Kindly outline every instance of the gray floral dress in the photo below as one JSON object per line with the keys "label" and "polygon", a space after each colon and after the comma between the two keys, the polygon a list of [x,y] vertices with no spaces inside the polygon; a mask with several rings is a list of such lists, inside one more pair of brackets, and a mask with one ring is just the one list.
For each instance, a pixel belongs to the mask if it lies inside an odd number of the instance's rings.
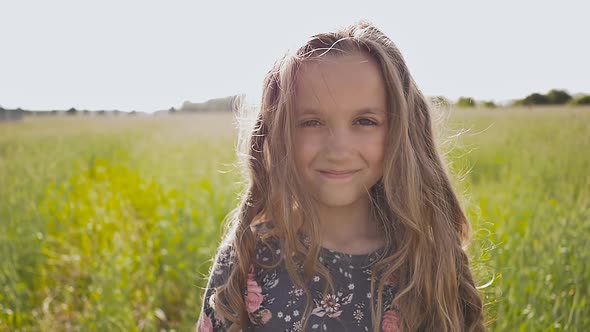
{"label": "gray floral dress", "polygon": [[[309,286],[313,297],[313,308],[305,331],[373,331],[370,302],[376,303],[376,297],[371,293],[370,284],[372,271],[371,266],[383,255],[383,249],[364,255],[352,255],[321,248],[319,260],[330,272],[333,279],[335,292],[324,297],[322,291],[325,284],[322,276],[316,275]],[[306,296],[303,290],[295,286],[282,262],[277,268],[267,270],[255,264],[251,264],[244,296],[250,321],[245,331],[303,331],[301,318],[305,310]],[[234,263],[234,252],[230,246],[220,248],[209,279],[197,327],[197,332],[224,331],[232,324],[215,313],[211,305],[217,287],[224,283]],[[391,303],[398,287],[393,280],[386,283],[383,296],[383,312],[381,325],[382,331],[398,331],[399,308]],[[277,259],[281,253],[280,244],[277,240],[262,242],[257,240],[256,260],[269,265]]]}

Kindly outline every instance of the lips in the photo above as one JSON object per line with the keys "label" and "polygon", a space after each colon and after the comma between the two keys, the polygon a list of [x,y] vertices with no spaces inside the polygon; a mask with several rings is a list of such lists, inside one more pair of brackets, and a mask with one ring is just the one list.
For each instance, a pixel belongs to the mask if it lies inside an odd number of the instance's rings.
{"label": "lips", "polygon": [[323,175],[329,178],[346,178],[351,176],[357,172],[359,171],[357,170],[338,171],[332,170],[320,170],[319,172]]}

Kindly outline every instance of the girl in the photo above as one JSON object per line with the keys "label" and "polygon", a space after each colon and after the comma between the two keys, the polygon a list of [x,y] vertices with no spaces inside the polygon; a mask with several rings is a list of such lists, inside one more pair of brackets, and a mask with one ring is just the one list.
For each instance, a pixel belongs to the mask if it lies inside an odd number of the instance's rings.
{"label": "girl", "polygon": [[369,23],[362,22],[336,32],[315,35],[293,55],[286,56],[269,71],[264,81],[262,103],[252,131],[242,139],[247,165],[247,185],[239,205],[230,218],[230,226],[214,260],[197,326],[200,331],[484,331],[482,302],[475,286],[463,246],[470,234],[470,227],[451,184],[449,173],[434,142],[428,102],[415,84],[398,49],[389,38]]}

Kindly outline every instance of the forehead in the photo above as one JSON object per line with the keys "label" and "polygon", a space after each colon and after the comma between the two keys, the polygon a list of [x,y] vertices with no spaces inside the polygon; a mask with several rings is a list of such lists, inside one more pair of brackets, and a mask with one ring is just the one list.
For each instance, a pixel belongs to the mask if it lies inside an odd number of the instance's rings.
{"label": "forehead", "polygon": [[376,108],[385,109],[386,95],[384,80],[378,63],[372,58],[363,54],[352,54],[348,55],[330,56],[305,61],[300,68],[295,86],[296,90],[295,102],[297,111],[301,112],[309,109],[320,110],[354,110],[364,108]]}

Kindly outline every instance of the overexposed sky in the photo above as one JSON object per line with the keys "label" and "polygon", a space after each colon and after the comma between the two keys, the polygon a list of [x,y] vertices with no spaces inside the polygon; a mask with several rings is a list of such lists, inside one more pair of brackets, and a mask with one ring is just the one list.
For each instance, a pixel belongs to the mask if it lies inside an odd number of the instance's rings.
{"label": "overexposed sky", "polygon": [[226,1],[137,1],[133,0],[69,1],[0,0],[0,107],[39,110],[66,109],[73,107],[92,110],[105,109],[133,110],[150,112],[180,106],[186,99],[195,102],[233,94],[246,93],[252,96],[259,94],[263,76],[277,58],[289,49],[295,48],[313,34],[346,25],[360,19],[371,20],[397,44],[421,90],[428,95],[443,95],[453,100],[461,96],[502,101],[523,97],[533,92],[546,92],[552,88],[566,89],[571,93],[590,93],[590,2],[584,0],[540,1],[525,0],[469,1]]}

